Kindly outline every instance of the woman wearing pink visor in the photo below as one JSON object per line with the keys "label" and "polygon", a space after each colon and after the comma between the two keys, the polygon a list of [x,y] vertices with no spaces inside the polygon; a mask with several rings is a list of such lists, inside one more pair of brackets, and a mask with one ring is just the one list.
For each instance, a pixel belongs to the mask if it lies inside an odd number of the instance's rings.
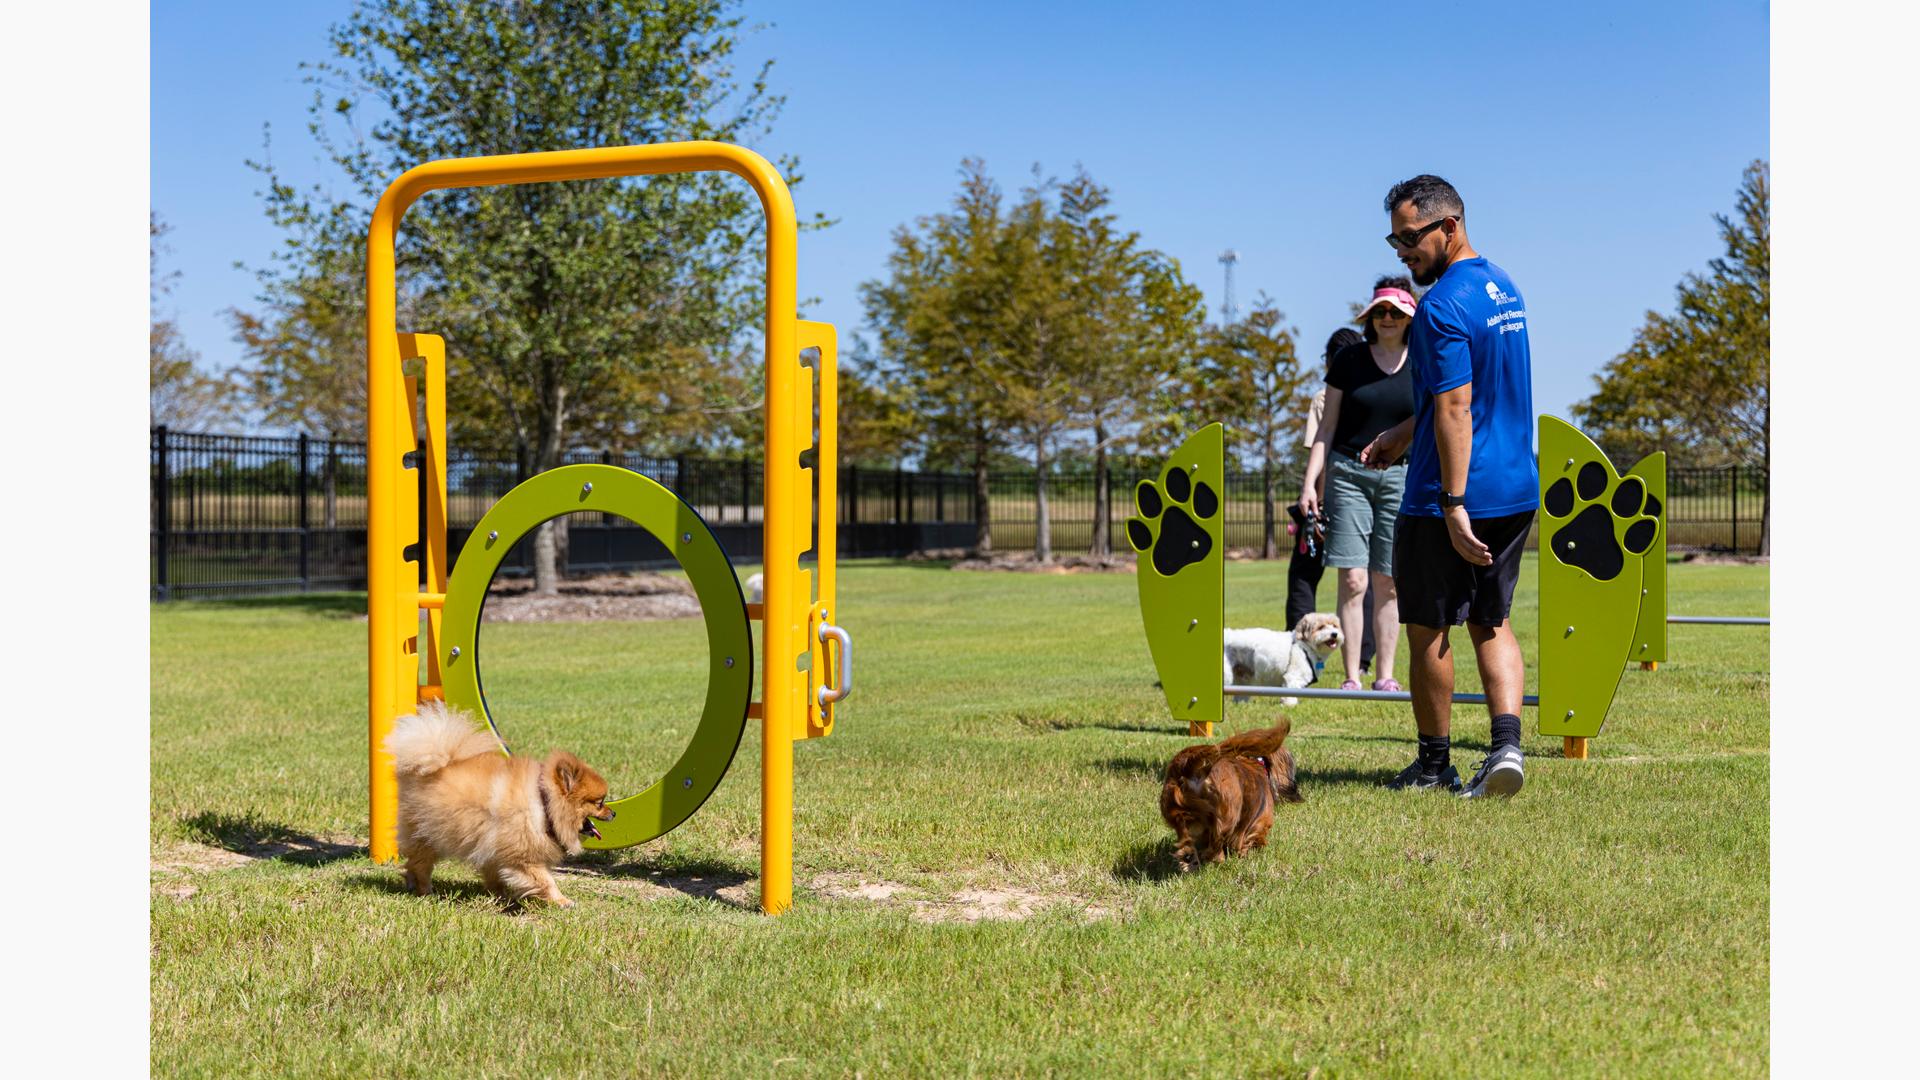
{"label": "woman wearing pink visor", "polygon": [[1364,328],[1363,341],[1340,351],[1328,367],[1324,413],[1309,459],[1299,506],[1308,514],[1321,513],[1319,489],[1324,477],[1327,530],[1325,565],[1337,569],[1337,613],[1343,633],[1344,689],[1360,689],[1363,606],[1371,579],[1377,667],[1373,690],[1402,690],[1393,675],[1399,623],[1392,559],[1395,532],[1406,476],[1405,461],[1381,471],[1360,464],[1358,455],[1377,435],[1406,421],[1414,412],[1411,372],[1406,363],[1406,334],[1417,305],[1409,278],[1388,275],[1377,280],[1371,298],[1356,319]]}

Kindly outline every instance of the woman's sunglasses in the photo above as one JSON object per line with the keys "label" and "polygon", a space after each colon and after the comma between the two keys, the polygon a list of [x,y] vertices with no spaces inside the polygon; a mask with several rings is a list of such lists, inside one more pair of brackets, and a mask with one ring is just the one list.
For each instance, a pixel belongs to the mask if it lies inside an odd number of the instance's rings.
{"label": "woman's sunglasses", "polygon": [[1380,304],[1370,312],[1370,317],[1379,318],[1403,319],[1408,317],[1405,312],[1390,304]]}

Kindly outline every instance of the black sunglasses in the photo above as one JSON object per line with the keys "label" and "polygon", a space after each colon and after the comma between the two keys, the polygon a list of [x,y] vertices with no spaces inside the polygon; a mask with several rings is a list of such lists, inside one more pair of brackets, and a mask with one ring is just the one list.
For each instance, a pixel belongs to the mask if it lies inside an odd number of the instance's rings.
{"label": "black sunglasses", "polygon": [[1393,233],[1384,238],[1390,246],[1396,249],[1412,248],[1416,245],[1429,233],[1448,220],[1454,220],[1453,216],[1444,216],[1410,233]]}

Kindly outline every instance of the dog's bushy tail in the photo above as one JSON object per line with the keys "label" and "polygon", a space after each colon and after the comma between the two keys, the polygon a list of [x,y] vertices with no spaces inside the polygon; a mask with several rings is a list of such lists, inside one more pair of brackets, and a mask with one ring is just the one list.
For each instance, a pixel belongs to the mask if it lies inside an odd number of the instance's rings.
{"label": "dog's bushy tail", "polygon": [[421,705],[415,714],[398,719],[385,745],[394,758],[397,775],[401,777],[425,777],[461,760],[491,752],[498,752],[499,744],[490,732],[477,726],[471,716],[440,701],[429,701]]}
{"label": "dog's bushy tail", "polygon": [[1298,789],[1294,757],[1283,745],[1290,732],[1290,720],[1282,716],[1274,726],[1237,735],[1222,742],[1218,747],[1222,756],[1237,755],[1267,758],[1276,799],[1283,802],[1304,802],[1304,797]]}
{"label": "dog's bushy tail", "polygon": [[1273,727],[1243,733],[1224,740],[1219,746],[1222,755],[1241,754],[1252,756],[1271,756],[1281,748],[1290,732],[1290,720],[1282,716]]}

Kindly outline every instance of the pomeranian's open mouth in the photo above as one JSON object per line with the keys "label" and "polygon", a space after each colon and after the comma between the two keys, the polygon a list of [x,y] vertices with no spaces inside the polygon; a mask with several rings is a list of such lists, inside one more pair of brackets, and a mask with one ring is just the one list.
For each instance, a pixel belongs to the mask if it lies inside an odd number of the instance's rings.
{"label": "pomeranian's open mouth", "polygon": [[581,835],[590,837],[596,839],[601,839],[602,836],[594,825],[592,819],[584,819],[580,832]]}

